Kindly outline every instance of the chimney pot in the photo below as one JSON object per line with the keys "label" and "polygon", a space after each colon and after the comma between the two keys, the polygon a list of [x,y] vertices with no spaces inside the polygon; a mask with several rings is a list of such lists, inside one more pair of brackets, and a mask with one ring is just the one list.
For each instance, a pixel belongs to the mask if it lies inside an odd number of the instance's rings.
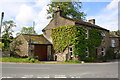
{"label": "chimney pot", "polygon": [[56,11],[59,11],[60,10],[60,6],[57,6],[56,9]]}
{"label": "chimney pot", "polygon": [[95,19],[91,19],[87,21],[90,22],[88,23],[95,24]]}
{"label": "chimney pot", "polygon": [[55,17],[60,16],[61,16],[61,13],[60,6],[57,6],[56,9],[55,15],[56,13]]}

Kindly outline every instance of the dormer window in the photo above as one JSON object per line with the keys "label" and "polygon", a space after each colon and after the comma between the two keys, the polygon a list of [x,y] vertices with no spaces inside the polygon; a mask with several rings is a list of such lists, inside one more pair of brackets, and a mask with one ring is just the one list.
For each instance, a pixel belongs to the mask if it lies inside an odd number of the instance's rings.
{"label": "dormer window", "polygon": [[86,29],[86,39],[88,39],[89,35],[89,31],[90,30]]}

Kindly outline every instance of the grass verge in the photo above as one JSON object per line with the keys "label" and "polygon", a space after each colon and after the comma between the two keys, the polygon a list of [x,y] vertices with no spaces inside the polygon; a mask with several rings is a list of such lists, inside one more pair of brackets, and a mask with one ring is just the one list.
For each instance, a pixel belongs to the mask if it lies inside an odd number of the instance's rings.
{"label": "grass verge", "polygon": [[22,63],[42,63],[36,59],[32,59],[30,60],[27,58],[20,58],[8,57],[2,57],[1,59],[0,57],[0,62],[9,62]]}
{"label": "grass verge", "polygon": [[79,64],[81,63],[81,61],[73,60],[71,60],[63,62],[54,61],[50,61],[46,62],[48,61],[42,62],[41,60],[41,62],[36,59],[30,59],[30,57],[28,58],[21,58],[7,57],[2,57],[1,59],[0,57],[0,62],[8,62],[21,63],[34,63],[47,64],[70,64],[74,63]]}

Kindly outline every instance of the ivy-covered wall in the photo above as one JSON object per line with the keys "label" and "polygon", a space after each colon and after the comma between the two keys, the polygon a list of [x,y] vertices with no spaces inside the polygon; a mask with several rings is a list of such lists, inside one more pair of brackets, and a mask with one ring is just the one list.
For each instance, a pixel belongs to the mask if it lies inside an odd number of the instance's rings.
{"label": "ivy-covered wall", "polygon": [[74,49],[73,49],[74,51],[73,52],[75,55],[80,56],[80,59],[83,60],[86,58],[86,47],[90,48],[89,49],[89,57],[91,57],[91,58],[95,57],[95,48],[99,46],[100,46],[102,39],[101,31],[93,28],[91,29],[89,29],[89,37],[90,38],[86,39],[86,28],[82,26],[79,26],[70,25],[61,27],[53,28],[52,31],[51,35],[53,44],[54,50],[60,52],[64,52],[64,51],[66,48],[67,47],[72,45]]}

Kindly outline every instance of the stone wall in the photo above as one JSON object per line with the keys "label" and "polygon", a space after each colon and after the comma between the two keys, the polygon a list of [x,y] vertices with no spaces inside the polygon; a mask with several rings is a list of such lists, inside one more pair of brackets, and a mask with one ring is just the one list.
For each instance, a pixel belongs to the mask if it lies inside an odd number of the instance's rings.
{"label": "stone wall", "polygon": [[105,35],[104,39],[101,44],[98,48],[98,56],[102,55],[101,52],[102,52],[102,48],[106,49],[105,50],[105,54],[108,54],[106,52],[110,47],[110,40],[109,35],[110,37],[109,32],[103,31],[101,32],[105,33]]}
{"label": "stone wall", "polygon": [[21,40],[22,41],[22,45],[21,45],[17,47],[21,50],[16,52],[16,53],[22,57],[30,56],[28,54],[28,43],[21,34],[20,36],[18,36],[16,40]]}
{"label": "stone wall", "polygon": [[112,47],[111,44],[112,44],[112,40],[115,40],[115,48],[118,49],[120,48],[120,37],[110,37],[110,47]]}

